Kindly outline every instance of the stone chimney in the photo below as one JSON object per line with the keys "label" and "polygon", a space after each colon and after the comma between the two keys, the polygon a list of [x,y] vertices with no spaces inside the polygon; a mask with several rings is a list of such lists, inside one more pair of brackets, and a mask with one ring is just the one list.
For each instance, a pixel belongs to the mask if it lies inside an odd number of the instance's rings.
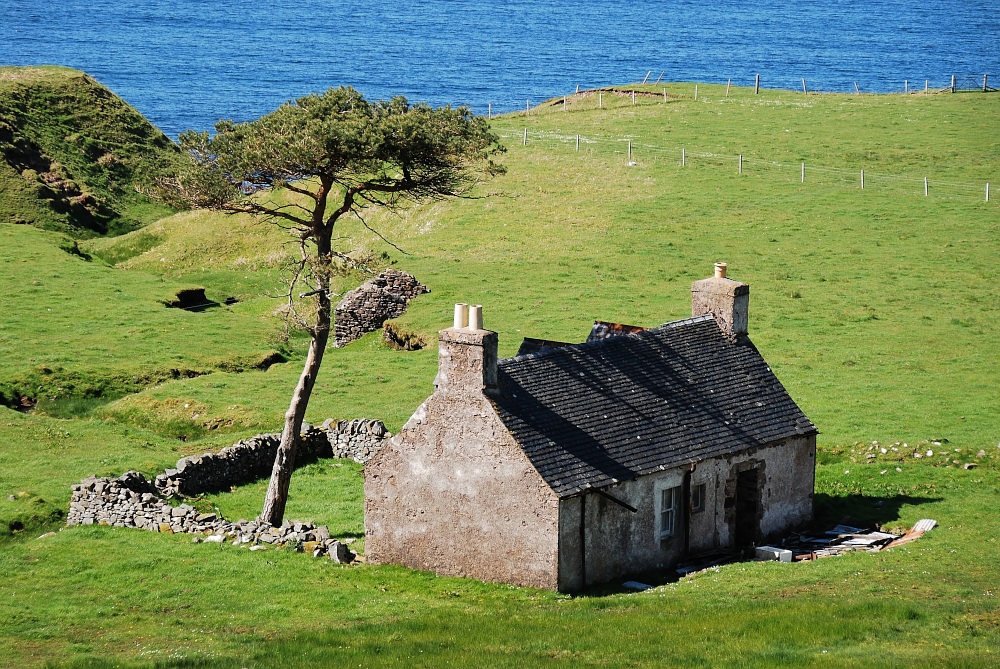
{"label": "stone chimney", "polygon": [[710,313],[714,316],[720,328],[729,340],[735,341],[737,337],[748,334],[749,285],[727,278],[727,263],[715,263],[715,276],[692,283],[692,317]]}
{"label": "stone chimney", "polygon": [[439,368],[434,384],[438,392],[461,394],[477,393],[494,394],[498,391],[497,370],[498,334],[482,328],[482,305],[455,304],[455,319],[452,327],[439,332]]}

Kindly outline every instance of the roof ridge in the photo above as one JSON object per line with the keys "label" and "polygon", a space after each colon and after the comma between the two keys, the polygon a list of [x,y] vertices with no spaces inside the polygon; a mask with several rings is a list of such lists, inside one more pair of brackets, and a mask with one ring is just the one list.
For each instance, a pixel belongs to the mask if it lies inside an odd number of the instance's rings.
{"label": "roof ridge", "polygon": [[499,359],[499,363],[517,360],[518,361],[536,359],[568,350],[580,350],[585,347],[598,346],[623,337],[638,337],[653,336],[649,333],[678,328],[688,325],[698,324],[708,321],[715,321],[714,316],[710,313],[705,314],[669,322],[638,332],[627,332],[597,340],[574,343],[568,343],[564,346],[556,347],[546,347],[541,350],[521,355],[516,355],[509,358]]}

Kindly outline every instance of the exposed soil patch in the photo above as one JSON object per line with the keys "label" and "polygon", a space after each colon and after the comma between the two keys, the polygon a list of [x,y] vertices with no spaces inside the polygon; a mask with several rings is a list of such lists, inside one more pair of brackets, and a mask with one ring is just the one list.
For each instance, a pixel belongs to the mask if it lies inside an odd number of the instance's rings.
{"label": "exposed soil patch", "polygon": [[219,307],[220,303],[207,298],[204,287],[179,290],[174,300],[163,302],[169,308],[177,308],[189,311],[200,312],[210,308]]}
{"label": "exposed soil patch", "polygon": [[21,396],[15,400],[15,401],[10,408],[23,413],[31,412],[35,407],[37,403],[37,399],[26,396]]}

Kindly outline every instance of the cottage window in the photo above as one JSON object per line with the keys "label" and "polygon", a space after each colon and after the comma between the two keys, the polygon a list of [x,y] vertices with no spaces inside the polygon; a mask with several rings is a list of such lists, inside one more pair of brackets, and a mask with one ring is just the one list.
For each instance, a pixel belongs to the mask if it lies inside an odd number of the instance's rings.
{"label": "cottage window", "polygon": [[704,511],[705,507],[705,500],[706,484],[702,483],[692,487],[691,492],[691,512],[694,513]]}
{"label": "cottage window", "polygon": [[661,539],[669,538],[676,534],[678,527],[678,521],[681,505],[681,487],[666,488],[661,490],[659,521],[659,535]]}

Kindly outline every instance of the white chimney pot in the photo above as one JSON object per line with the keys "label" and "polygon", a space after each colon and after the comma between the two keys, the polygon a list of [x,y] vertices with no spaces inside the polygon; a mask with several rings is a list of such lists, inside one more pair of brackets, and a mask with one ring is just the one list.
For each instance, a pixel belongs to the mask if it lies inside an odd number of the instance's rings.
{"label": "white chimney pot", "polygon": [[468,327],[469,323],[469,305],[466,303],[456,303],[454,309],[454,321],[453,326],[457,329],[463,329]]}
{"label": "white chimney pot", "polygon": [[470,305],[469,307],[468,326],[470,330],[483,330],[483,322],[482,305]]}

